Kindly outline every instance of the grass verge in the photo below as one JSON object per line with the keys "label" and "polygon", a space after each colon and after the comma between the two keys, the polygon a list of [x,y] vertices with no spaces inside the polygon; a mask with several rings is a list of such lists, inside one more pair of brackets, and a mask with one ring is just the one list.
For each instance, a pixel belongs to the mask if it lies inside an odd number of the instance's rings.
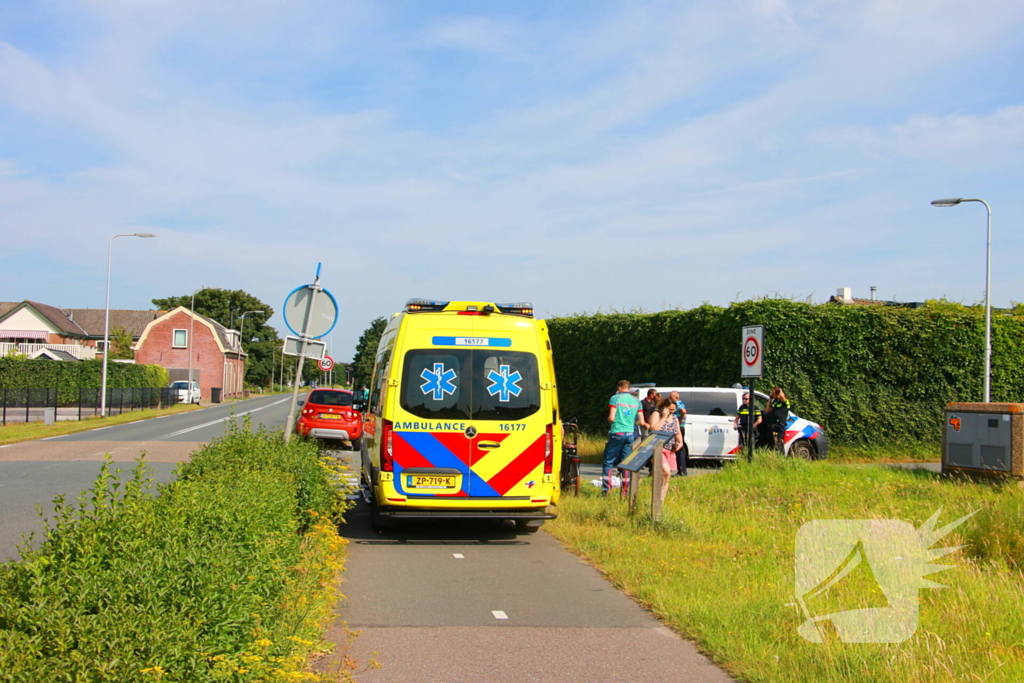
{"label": "grass verge", "polygon": [[80,421],[60,421],[53,425],[47,426],[41,422],[13,423],[0,427],[0,445],[15,443],[81,432],[103,427],[129,423],[166,415],[198,410],[201,406],[179,404],[168,408],[133,411],[103,418],[98,416],[86,418]]}
{"label": "grass verge", "polygon": [[929,444],[912,443],[908,444],[895,444],[884,447],[874,446],[859,446],[837,445],[831,448],[828,458],[830,462],[853,464],[870,464],[936,462],[941,462],[941,448],[939,444]]}
{"label": "grass verge", "polygon": [[280,434],[238,428],[196,452],[191,463],[180,467],[177,480],[156,490],[143,460],[125,481],[106,462],[96,483],[72,505],[58,499],[55,519],[46,521],[46,540],[37,549],[23,548],[21,560],[0,565],[0,681],[162,681],[166,682],[247,681],[316,681],[324,679],[306,671],[307,655],[324,647],[321,630],[332,614],[345,543],[335,528],[345,507],[336,472],[321,461],[315,444],[298,439],[285,446]]}
{"label": "grass verge", "polygon": [[[851,464],[879,464],[933,462],[940,462],[941,456],[939,444],[928,444],[912,443],[910,444],[896,444],[884,447],[874,446],[860,446],[832,445],[828,457],[828,462]],[[579,440],[579,452],[584,463],[601,463],[607,436],[603,434],[583,433]]]}
{"label": "grass verge", "polygon": [[[741,680],[762,683],[899,682],[1022,681],[1024,672],[1024,493],[1016,486],[947,480],[929,472],[857,467],[786,459],[763,453],[752,463],[729,464],[718,475],[673,480],[662,523],[645,522],[645,510],[631,519],[621,499],[603,498],[586,487],[579,497],[562,497],[559,518],[545,527],[566,545],[604,572],[608,578],[678,632],[696,641],[703,651]],[[936,546],[967,546],[944,560],[956,568],[929,577],[949,587],[919,590],[920,619],[916,634],[900,644],[846,644],[831,636],[823,643],[806,642],[796,631],[806,618],[794,599],[794,552],[797,530],[807,521],[829,519],[899,519],[919,526],[941,507],[940,526],[976,510],[980,511]],[[874,606],[880,594],[865,592],[863,581],[839,582],[826,594],[832,606],[815,614]]]}

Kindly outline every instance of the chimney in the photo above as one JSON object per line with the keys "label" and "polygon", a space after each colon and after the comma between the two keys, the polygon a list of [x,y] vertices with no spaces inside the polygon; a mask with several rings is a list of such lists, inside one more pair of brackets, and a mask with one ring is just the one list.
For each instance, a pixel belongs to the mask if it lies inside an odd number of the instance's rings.
{"label": "chimney", "polygon": [[842,287],[837,289],[837,298],[842,300],[845,302],[852,302],[852,288],[848,287]]}

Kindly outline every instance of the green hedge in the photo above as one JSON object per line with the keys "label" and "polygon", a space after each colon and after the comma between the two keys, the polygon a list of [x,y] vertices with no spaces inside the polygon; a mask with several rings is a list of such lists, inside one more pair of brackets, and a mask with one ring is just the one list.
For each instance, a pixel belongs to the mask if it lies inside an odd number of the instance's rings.
{"label": "green hedge", "polygon": [[[57,388],[60,402],[76,400],[78,388],[100,388],[102,379],[102,360],[87,360],[75,362],[9,357],[1,357],[0,362],[0,388]],[[169,385],[168,373],[163,366],[108,362],[108,388],[122,388],[165,387]]]}
{"label": "green hedge", "polygon": [[237,430],[197,452],[178,480],[154,495],[150,474],[141,462],[127,482],[119,482],[106,463],[94,487],[73,506],[60,504],[40,548],[22,550],[22,560],[0,565],[0,681],[258,681],[319,680],[303,672],[307,653],[318,645],[322,626],[331,616],[343,542],[334,527],[343,507],[332,471],[321,465],[315,444],[296,439],[286,446],[281,435]]}
{"label": "green hedge", "polygon": [[[760,323],[765,326],[765,377],[756,384],[760,388],[778,385],[786,389],[796,414],[823,424],[832,442],[851,445],[934,444],[940,439],[944,405],[951,401],[978,401],[982,400],[984,311],[943,302],[915,309],[878,306],[816,305],[786,300],[763,300],[735,303],[727,308],[705,305],[690,310],[643,314],[609,314],[583,315],[549,320],[563,415],[578,417],[585,428],[606,431],[606,404],[619,379],[670,386],[730,386],[740,381],[741,327]],[[994,317],[992,401],[1024,401],[1024,319],[1000,314]]]}

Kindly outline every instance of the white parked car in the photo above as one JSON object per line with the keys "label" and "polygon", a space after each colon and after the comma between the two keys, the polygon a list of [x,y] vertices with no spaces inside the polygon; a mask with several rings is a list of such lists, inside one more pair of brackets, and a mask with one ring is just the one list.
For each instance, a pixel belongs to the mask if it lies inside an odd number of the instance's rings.
{"label": "white parked car", "polygon": [[[661,396],[667,396],[672,391],[677,391],[687,410],[684,441],[689,459],[735,460],[740,451],[738,433],[734,428],[734,422],[745,390],[738,388],[666,387],[654,386]],[[822,427],[790,412],[785,435],[784,446],[786,454],[807,459],[819,459],[827,456],[828,442]],[[755,391],[755,403],[759,411],[763,411],[768,403],[768,395]],[[773,438],[763,431],[758,438],[758,445],[770,445]],[[640,398],[646,397],[649,386],[633,384],[633,388],[638,389]]]}
{"label": "white parked car", "polygon": [[170,388],[177,391],[177,399],[179,403],[190,403],[199,404],[201,399],[201,391],[197,382],[193,381],[191,391],[189,391],[189,382],[185,380],[172,382]]}

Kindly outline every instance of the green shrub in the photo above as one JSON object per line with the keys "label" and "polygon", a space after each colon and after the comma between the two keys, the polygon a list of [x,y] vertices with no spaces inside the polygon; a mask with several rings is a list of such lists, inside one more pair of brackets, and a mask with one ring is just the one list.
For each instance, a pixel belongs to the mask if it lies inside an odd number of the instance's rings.
{"label": "green shrub", "polygon": [[218,475],[236,476],[248,473],[273,472],[290,482],[294,492],[295,508],[292,512],[299,523],[299,532],[306,532],[320,517],[330,517],[339,523],[342,508],[338,502],[336,477],[329,467],[319,457],[317,445],[314,441],[295,438],[284,445],[279,432],[269,432],[261,428],[258,432],[252,433],[246,429],[237,429],[229,432],[223,438],[202,447],[195,453],[191,461],[182,465],[177,472],[181,482],[188,482]]}
{"label": "green shrub", "polygon": [[[89,360],[73,362],[7,357],[0,360],[0,389],[45,388],[58,388],[58,402],[77,401],[79,388],[98,389],[102,385],[102,360]],[[109,362],[108,367],[108,387],[121,388],[165,387],[169,385],[167,370],[161,366]]]}
{"label": "green shrub", "polygon": [[[302,672],[306,653],[318,645],[322,624],[330,618],[343,543],[329,518],[340,514],[342,498],[312,444],[297,442],[285,446],[280,434],[237,430],[197,452],[188,473],[155,494],[150,473],[142,461],[125,483],[105,463],[94,486],[71,506],[59,500],[55,519],[47,523],[46,541],[37,549],[23,548],[21,560],[0,565],[0,681],[247,681],[316,680]],[[247,451],[255,457],[248,463],[240,456]]]}
{"label": "green shrub", "polygon": [[[950,401],[980,401],[982,392],[984,321],[982,310],[945,303],[914,309],[879,306],[816,305],[786,300],[763,300],[735,303],[727,308],[705,305],[691,310],[644,314],[601,314],[549,319],[563,415],[578,417],[584,429],[605,432],[606,403],[619,379],[670,386],[730,386],[740,380],[741,327],[756,324],[765,325],[765,377],[757,382],[759,389],[777,385],[786,389],[796,414],[823,424],[832,442],[851,445],[936,444],[939,439],[944,407]],[[994,317],[992,397],[994,401],[1024,401],[1024,319],[1011,316]]]}

